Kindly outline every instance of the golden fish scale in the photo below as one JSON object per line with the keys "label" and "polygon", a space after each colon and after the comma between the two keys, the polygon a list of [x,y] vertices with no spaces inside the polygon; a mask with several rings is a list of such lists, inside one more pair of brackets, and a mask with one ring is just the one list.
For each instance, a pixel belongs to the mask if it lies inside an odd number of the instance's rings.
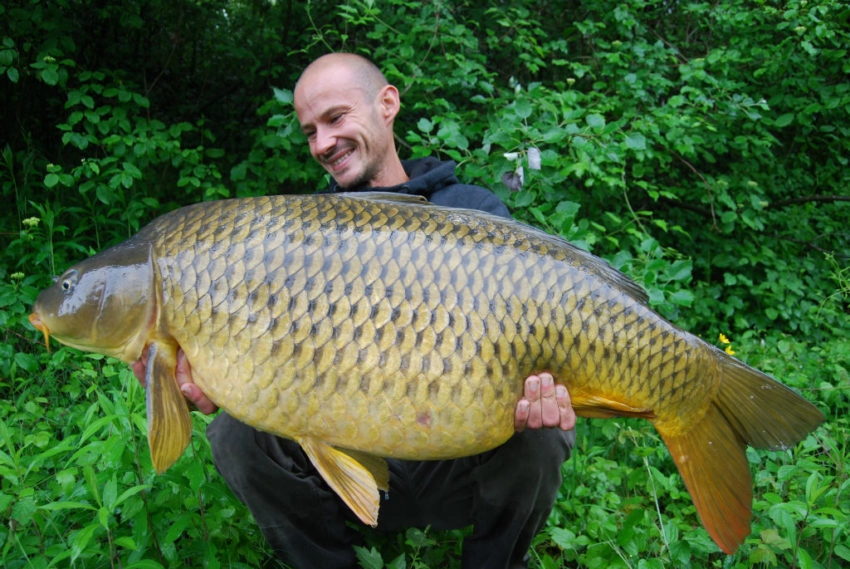
{"label": "golden fish scale", "polygon": [[668,428],[683,430],[680,417],[696,419],[715,383],[706,380],[709,350],[650,311],[609,267],[559,240],[513,222],[435,207],[379,202],[330,195],[321,197],[275,196],[253,200],[203,203],[159,219],[137,238],[152,240],[161,278],[162,326],[186,350],[199,386],[232,415],[263,429],[294,438],[312,436],[337,445],[403,458],[445,458],[483,451],[505,441],[513,431],[512,414],[526,375],[548,369],[566,384],[579,407],[594,393],[602,393],[634,408],[657,409],[662,399]]}

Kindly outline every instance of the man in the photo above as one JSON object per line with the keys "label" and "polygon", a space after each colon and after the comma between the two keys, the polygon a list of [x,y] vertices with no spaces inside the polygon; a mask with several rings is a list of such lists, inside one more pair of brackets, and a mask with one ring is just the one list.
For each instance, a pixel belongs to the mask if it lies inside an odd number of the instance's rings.
{"label": "man", "polygon": [[[546,372],[526,379],[524,397],[517,405],[515,419],[516,434],[501,447],[476,456],[447,461],[422,462],[389,460],[390,490],[382,497],[377,531],[399,531],[413,526],[446,529],[474,526],[463,546],[463,567],[473,569],[526,567],[530,542],[544,524],[552,508],[561,481],[560,466],[568,457],[574,441],[575,416],[566,390]],[[301,127],[307,137],[312,156],[332,175],[331,191],[377,190],[423,195],[435,204],[478,209],[509,218],[509,211],[493,193],[481,187],[460,184],[454,174],[454,163],[427,158],[402,163],[396,152],[392,126],[401,106],[398,91],[369,60],[352,54],[329,54],[314,61],[303,73],[295,86],[294,105]],[[295,442],[252,429],[222,412],[207,429],[215,464],[236,495],[248,506],[277,556],[296,569],[356,567],[353,545],[360,540],[352,525],[363,525],[327,485]],[[186,397],[204,413],[214,412],[215,406],[191,381],[190,368],[183,355],[178,360],[178,381]],[[137,376],[143,377],[144,360],[133,365]]]}

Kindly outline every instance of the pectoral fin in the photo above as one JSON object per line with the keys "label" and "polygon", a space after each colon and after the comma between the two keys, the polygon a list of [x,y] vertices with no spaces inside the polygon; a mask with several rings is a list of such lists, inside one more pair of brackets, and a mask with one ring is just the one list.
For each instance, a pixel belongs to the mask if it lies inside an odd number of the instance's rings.
{"label": "pectoral fin", "polygon": [[377,523],[380,498],[378,489],[388,490],[388,468],[385,460],[362,452],[339,449],[318,440],[310,438],[303,438],[297,440],[313,464],[328,484],[363,522],[374,527]]}
{"label": "pectoral fin", "polygon": [[180,390],[175,377],[176,363],[176,347],[168,346],[153,342],[149,346],[148,358],[145,375],[146,395],[146,405],[148,425],[148,440],[153,466],[158,473],[164,472],[180,457],[189,443],[192,431],[192,420],[185,398]]}

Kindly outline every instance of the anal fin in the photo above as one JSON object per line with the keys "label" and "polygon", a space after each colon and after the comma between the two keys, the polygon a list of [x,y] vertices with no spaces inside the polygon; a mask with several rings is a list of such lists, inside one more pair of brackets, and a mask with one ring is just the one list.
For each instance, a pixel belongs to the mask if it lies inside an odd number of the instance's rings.
{"label": "anal fin", "polygon": [[311,438],[298,438],[298,442],[323,478],[360,520],[373,527],[377,526],[378,513],[380,502],[379,489],[388,490],[388,466],[384,459],[358,451],[339,449],[319,440]]}
{"label": "anal fin", "polygon": [[623,402],[610,398],[598,393],[586,393],[576,390],[575,394],[570,393],[571,403],[576,414],[581,417],[590,418],[635,417],[651,420],[655,418],[656,414],[652,409],[635,407],[629,405]]}
{"label": "anal fin", "polygon": [[175,374],[176,366],[176,346],[167,346],[152,342],[149,346],[148,357],[145,375],[147,420],[148,424],[148,441],[153,465],[158,474],[168,469],[182,454],[190,441],[193,425],[187,403],[177,383]]}

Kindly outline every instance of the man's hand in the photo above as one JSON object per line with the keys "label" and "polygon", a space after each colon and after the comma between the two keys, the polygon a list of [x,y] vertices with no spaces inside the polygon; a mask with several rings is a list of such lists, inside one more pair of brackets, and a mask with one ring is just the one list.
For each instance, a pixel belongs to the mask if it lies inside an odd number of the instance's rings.
{"label": "man's hand", "polygon": [[538,375],[529,376],[525,381],[524,396],[517,404],[515,416],[515,428],[517,432],[522,432],[525,428],[558,427],[564,430],[574,429],[576,422],[576,416],[572,407],[568,391],[563,385],[556,385],[551,374],[545,372]]}
{"label": "man's hand", "polygon": [[[176,378],[181,391],[189,402],[193,404],[199,411],[205,414],[210,414],[214,412],[218,409],[217,405],[210,400],[192,380],[190,365],[183,351],[178,349],[177,357]],[[148,353],[146,348],[140,359],[133,363],[131,367],[134,374],[143,386],[145,385],[145,372],[147,363]]]}

